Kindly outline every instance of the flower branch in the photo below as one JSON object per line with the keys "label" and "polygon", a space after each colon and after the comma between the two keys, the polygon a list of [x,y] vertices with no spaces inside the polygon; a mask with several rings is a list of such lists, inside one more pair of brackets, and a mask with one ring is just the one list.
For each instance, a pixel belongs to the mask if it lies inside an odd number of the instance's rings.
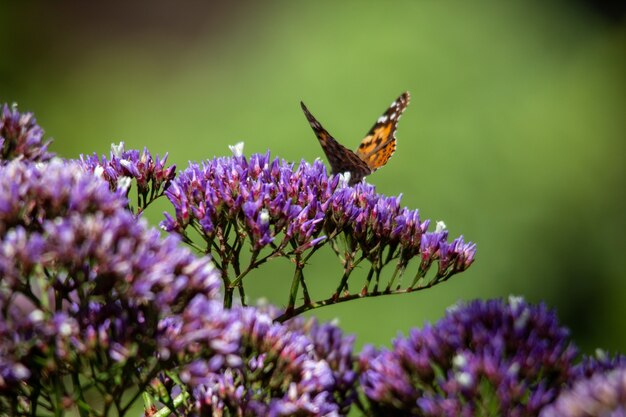
{"label": "flower branch", "polygon": [[[328,244],[337,255],[343,267],[331,299],[335,301],[347,295],[348,282],[353,271],[361,262],[368,261],[370,268],[360,294],[374,293],[397,294],[411,291],[402,291],[399,283],[411,260],[419,256],[420,265],[413,281],[405,290],[414,290],[424,278],[432,265],[437,264],[436,278],[419,285],[420,289],[435,285],[466,269],[473,263],[476,246],[460,237],[448,243],[448,232],[441,221],[434,232],[428,232],[429,220],[421,222],[418,211],[400,207],[400,197],[386,197],[376,193],[373,186],[363,183],[349,187],[341,176],[329,177],[323,164],[318,161],[311,165],[304,162],[294,165],[270,156],[269,152],[246,157],[239,153],[232,157],[216,158],[199,164],[192,164],[173,181],[166,193],[175,210],[175,218],[168,214],[161,224],[165,230],[182,235],[185,242],[193,241],[188,230],[195,230],[207,244],[204,252],[213,256],[220,266],[225,289],[225,306],[232,306],[234,289],[239,288],[242,295],[245,276],[268,260],[281,257],[288,259],[296,266],[286,302],[288,312],[300,311],[329,304],[327,299],[317,302],[311,301],[302,268],[320,247]],[[396,265],[392,281],[381,283],[382,270],[395,261]],[[250,248],[251,259],[245,268],[239,264],[244,244]],[[300,307],[295,304],[301,291],[304,301]]]}

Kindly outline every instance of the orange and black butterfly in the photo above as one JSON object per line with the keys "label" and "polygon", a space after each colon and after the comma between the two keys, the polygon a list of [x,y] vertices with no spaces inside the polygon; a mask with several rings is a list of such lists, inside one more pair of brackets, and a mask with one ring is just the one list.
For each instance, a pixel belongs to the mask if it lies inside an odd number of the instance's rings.
{"label": "orange and black butterfly", "polygon": [[360,182],[365,177],[386,164],[396,149],[396,143],[395,132],[399,118],[409,103],[410,97],[409,92],[403,92],[390,106],[369,131],[355,152],[350,150],[339,143],[327,132],[308,110],[306,106],[301,102],[304,113],[316,135],[329,161],[333,174],[339,174],[350,172],[350,185]]}

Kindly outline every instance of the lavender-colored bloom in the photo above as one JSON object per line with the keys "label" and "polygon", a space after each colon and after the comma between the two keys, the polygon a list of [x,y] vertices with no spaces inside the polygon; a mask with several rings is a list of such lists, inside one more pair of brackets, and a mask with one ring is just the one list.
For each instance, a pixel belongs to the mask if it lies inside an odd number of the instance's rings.
{"label": "lavender-colored bloom", "polygon": [[44,142],[43,140],[44,132],[41,127],[37,125],[36,120],[32,113],[20,113],[17,109],[16,105],[11,106],[4,104],[0,106],[0,163],[15,159],[37,162],[44,162],[49,160],[55,155],[47,151],[50,141]]}
{"label": "lavender-colored bloom", "polygon": [[[254,247],[259,250],[272,242],[283,248],[292,240],[298,247],[304,245],[319,237],[325,208],[323,202],[327,201],[336,186],[337,181],[329,182],[324,165],[318,161],[313,166],[302,163],[294,170],[293,165],[277,159],[271,160],[269,153],[252,155],[248,161],[245,157],[219,158],[204,162],[201,166],[193,164],[179,175],[166,192],[176,211],[176,219],[168,216],[162,224],[165,230],[183,233],[190,223],[196,223],[207,239],[211,240],[217,237],[224,237],[231,224],[242,229],[250,237]],[[280,242],[274,241],[280,233],[285,233]]]}
{"label": "lavender-colored bloom", "polygon": [[6,234],[8,230],[20,225],[29,231],[42,232],[44,222],[76,214],[83,215],[99,213],[109,215],[123,208],[126,204],[126,198],[118,193],[110,193],[106,183],[89,175],[85,175],[74,163],[55,159],[47,165],[39,166],[18,161],[12,162],[2,167],[0,182],[0,236]]}
{"label": "lavender-colored bloom", "polygon": [[[43,395],[69,373],[77,374],[83,369],[93,369],[101,378],[96,385],[111,394],[122,395],[124,389],[141,382],[140,371],[148,373],[155,364],[159,336],[159,322],[172,314],[180,313],[193,297],[217,298],[219,289],[218,273],[207,258],[198,259],[174,238],[162,239],[159,233],[124,209],[126,198],[110,191],[107,182],[83,171],[77,164],[54,160],[49,163],[37,164],[14,161],[0,168],[0,314],[0,407],[12,405],[17,395],[26,398],[40,386]],[[36,397],[40,401],[50,401],[43,396]]]}
{"label": "lavender-colored bloom", "polygon": [[146,147],[141,153],[137,150],[125,150],[123,141],[118,145],[112,145],[109,159],[105,156],[99,157],[95,155],[80,155],[80,164],[87,171],[103,177],[109,183],[111,190],[120,190],[128,194],[130,179],[134,179],[137,185],[139,198],[138,205],[139,212],[155,199],[162,195],[176,174],[174,165],[166,167],[167,154],[161,159],[157,154],[154,158]]}
{"label": "lavender-colored bloom", "polygon": [[591,378],[578,380],[571,388],[562,392],[554,403],[546,407],[538,416],[543,417],[626,417],[626,368],[618,368],[613,370],[595,373]]}
{"label": "lavender-colored bloom", "polygon": [[[332,394],[338,382],[331,366],[310,336],[287,326],[273,322],[270,316],[254,308],[236,308],[225,310],[215,302],[196,297],[184,312],[164,323],[160,350],[173,358],[183,359],[189,363],[181,367],[179,373],[193,395],[196,413],[200,415],[283,416],[300,415],[305,416],[340,415],[338,402]],[[341,363],[343,358],[331,357],[332,362]],[[337,343],[342,344],[338,339],[319,343]],[[318,339],[323,339],[322,333],[325,329],[319,331]]]}
{"label": "lavender-colored bloom", "polygon": [[375,415],[433,416],[471,416],[479,414],[517,416],[536,416],[540,409],[554,400],[560,388],[573,374],[573,361],[576,351],[569,341],[567,330],[559,326],[555,314],[543,305],[530,305],[521,299],[512,297],[508,303],[498,300],[476,301],[450,309],[442,320],[421,330],[413,330],[408,337],[395,339],[393,349],[378,351],[370,346],[363,349],[360,359],[362,369],[361,386]]}
{"label": "lavender-colored bloom", "polygon": [[[449,243],[447,230],[427,231],[430,221],[422,221],[417,210],[410,210],[400,205],[400,196],[389,197],[376,193],[375,187],[363,182],[350,187],[337,176],[328,177],[325,166],[318,160],[311,165],[303,161],[296,165],[277,159],[271,159],[269,153],[252,155],[249,159],[238,153],[234,157],[215,158],[200,165],[192,164],[173,181],[166,193],[175,210],[175,217],[167,214],[161,225],[165,230],[180,234],[189,240],[188,231],[192,229],[198,231],[207,243],[207,251],[223,261],[223,265],[229,265],[233,258],[238,258],[244,239],[251,245],[255,260],[262,249],[272,245],[268,257],[298,255],[329,239],[333,239],[333,247],[343,259],[363,258],[370,262],[378,277],[381,265],[385,265],[394,259],[398,259],[397,273],[403,274],[413,256],[422,260],[410,290],[414,290],[419,278],[424,278],[433,262],[440,262],[435,280],[442,281],[468,268],[474,260],[476,245],[458,238]],[[344,263],[346,281],[354,266],[350,263]],[[336,296],[340,295],[346,284],[342,282]],[[228,276],[227,268],[222,268],[224,276]],[[240,276],[240,270],[235,269],[235,276]]]}

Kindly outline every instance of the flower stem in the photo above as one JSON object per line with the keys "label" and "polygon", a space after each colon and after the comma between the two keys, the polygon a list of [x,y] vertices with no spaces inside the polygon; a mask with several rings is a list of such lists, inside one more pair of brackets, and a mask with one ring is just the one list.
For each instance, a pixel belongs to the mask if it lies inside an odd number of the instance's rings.
{"label": "flower stem", "polygon": [[295,303],[297,295],[299,285],[303,280],[303,272],[302,272],[304,265],[301,261],[301,254],[297,253],[295,255],[295,263],[296,265],[292,282],[289,295],[289,300],[285,315],[289,312],[294,310]]}
{"label": "flower stem", "polygon": [[375,297],[386,295],[393,295],[406,294],[430,288],[431,285],[413,288],[408,288],[400,290],[393,290],[389,292],[372,292],[370,293],[362,291],[358,293],[350,294],[340,297],[336,299],[333,297],[323,300],[311,302],[308,304],[304,304],[296,308],[286,309],[286,311],[275,319],[276,322],[282,323],[298,315],[310,310],[326,306],[349,301],[362,298]]}

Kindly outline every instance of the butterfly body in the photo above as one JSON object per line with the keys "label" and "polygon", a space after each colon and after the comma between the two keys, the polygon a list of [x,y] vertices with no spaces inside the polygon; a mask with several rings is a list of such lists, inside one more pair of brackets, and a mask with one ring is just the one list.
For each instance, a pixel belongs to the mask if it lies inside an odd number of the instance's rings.
{"label": "butterfly body", "polygon": [[377,121],[354,152],[337,142],[322,126],[309,111],[302,101],[301,106],[327,157],[332,170],[332,174],[342,174],[346,172],[350,173],[350,185],[360,182],[365,177],[386,164],[396,149],[395,131],[399,119],[409,102],[410,96],[406,91],[396,99]]}

